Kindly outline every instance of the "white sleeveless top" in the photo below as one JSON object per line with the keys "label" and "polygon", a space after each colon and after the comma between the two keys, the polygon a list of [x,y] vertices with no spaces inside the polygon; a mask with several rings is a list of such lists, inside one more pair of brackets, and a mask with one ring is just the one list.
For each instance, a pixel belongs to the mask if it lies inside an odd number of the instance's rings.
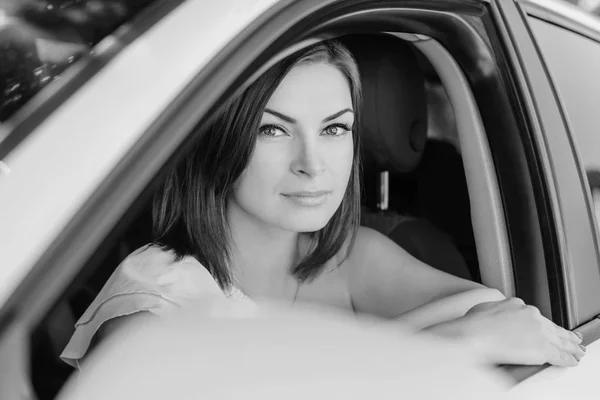
{"label": "white sleeveless top", "polygon": [[164,250],[154,245],[146,245],[130,254],[116,269],[97,296],[75,325],[75,332],[60,356],[62,360],[75,367],[79,367],[79,362],[87,353],[92,339],[102,324],[111,319],[145,311],[161,316],[174,310],[199,297],[214,296],[224,297],[233,300],[250,300],[237,289],[224,293],[210,274],[195,258],[188,256],[176,262],[174,252]]}

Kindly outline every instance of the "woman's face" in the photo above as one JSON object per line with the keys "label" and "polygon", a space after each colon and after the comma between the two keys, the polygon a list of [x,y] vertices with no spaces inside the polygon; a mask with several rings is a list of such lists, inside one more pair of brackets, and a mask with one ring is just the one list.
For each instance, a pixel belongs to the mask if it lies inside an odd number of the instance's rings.
{"label": "woman's face", "polygon": [[263,114],[253,155],[246,169],[235,184],[231,206],[245,215],[272,226],[295,232],[313,232],[324,227],[341,204],[351,174],[353,158],[352,128],[355,120],[350,87],[344,75],[334,66],[324,63],[308,63],[295,66],[283,80],[270,99]]}

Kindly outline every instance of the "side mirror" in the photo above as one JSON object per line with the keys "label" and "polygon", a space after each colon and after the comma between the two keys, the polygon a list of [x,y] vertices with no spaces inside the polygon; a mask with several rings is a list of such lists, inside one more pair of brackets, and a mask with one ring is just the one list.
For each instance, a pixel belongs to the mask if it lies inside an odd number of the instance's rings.
{"label": "side mirror", "polygon": [[600,170],[594,169],[587,169],[586,172],[588,182],[592,196],[597,225],[600,230]]}

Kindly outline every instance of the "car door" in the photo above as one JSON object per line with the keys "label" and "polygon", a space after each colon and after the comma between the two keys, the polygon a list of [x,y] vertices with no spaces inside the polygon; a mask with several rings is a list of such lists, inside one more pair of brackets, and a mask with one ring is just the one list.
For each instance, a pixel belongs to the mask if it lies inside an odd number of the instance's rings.
{"label": "car door", "polygon": [[[600,350],[597,340],[600,336],[600,325],[597,318],[600,311],[600,268],[598,248],[598,229],[587,171],[594,170],[598,164],[599,137],[597,133],[598,119],[597,107],[600,89],[597,71],[600,64],[600,24],[577,9],[552,2],[527,1],[520,4],[499,1],[501,11],[507,20],[512,20],[508,27],[521,75],[521,88],[528,93],[532,122],[541,135],[533,139],[535,148],[529,158],[531,163],[537,163],[540,175],[540,185],[548,200],[546,221],[543,229],[546,233],[547,253],[553,252],[557,261],[554,269],[550,263],[546,271],[548,291],[554,321],[583,333],[588,352],[579,366],[573,369],[547,368],[541,371],[537,368],[519,368],[522,377],[530,376],[514,389],[515,394],[528,398],[593,398],[596,394],[593,377],[600,363]],[[538,277],[542,274],[532,274],[533,279],[523,279],[525,288],[533,291],[545,283]]]}

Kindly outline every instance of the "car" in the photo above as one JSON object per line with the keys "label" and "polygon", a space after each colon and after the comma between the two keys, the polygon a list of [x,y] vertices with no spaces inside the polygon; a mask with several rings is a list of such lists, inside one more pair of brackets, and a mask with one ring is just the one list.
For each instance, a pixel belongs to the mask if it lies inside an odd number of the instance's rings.
{"label": "car", "polygon": [[[168,170],[215,111],[269,66],[291,52],[326,38],[362,38],[375,47],[384,36],[415,54],[425,89],[422,105],[406,92],[397,112],[421,107],[427,120],[426,138],[415,137],[411,128],[396,126],[375,138],[368,137],[363,223],[386,233],[415,256],[439,268],[500,290],[504,295],[520,297],[558,325],[583,333],[587,354],[579,366],[569,369],[545,366],[500,366],[501,372],[515,378],[513,392],[534,397],[596,395],[593,375],[600,360],[600,233],[587,172],[600,169],[599,105],[600,101],[600,21],[569,4],[555,0],[359,0],[224,0],[216,3],[197,0],[95,2],[0,1],[1,76],[4,97],[0,112],[0,377],[0,398],[14,398],[24,393],[39,399],[54,399],[74,370],[58,358],[78,319],[123,257],[150,239],[151,221],[147,207]],[[390,165],[380,162],[383,150],[410,163]]]}

